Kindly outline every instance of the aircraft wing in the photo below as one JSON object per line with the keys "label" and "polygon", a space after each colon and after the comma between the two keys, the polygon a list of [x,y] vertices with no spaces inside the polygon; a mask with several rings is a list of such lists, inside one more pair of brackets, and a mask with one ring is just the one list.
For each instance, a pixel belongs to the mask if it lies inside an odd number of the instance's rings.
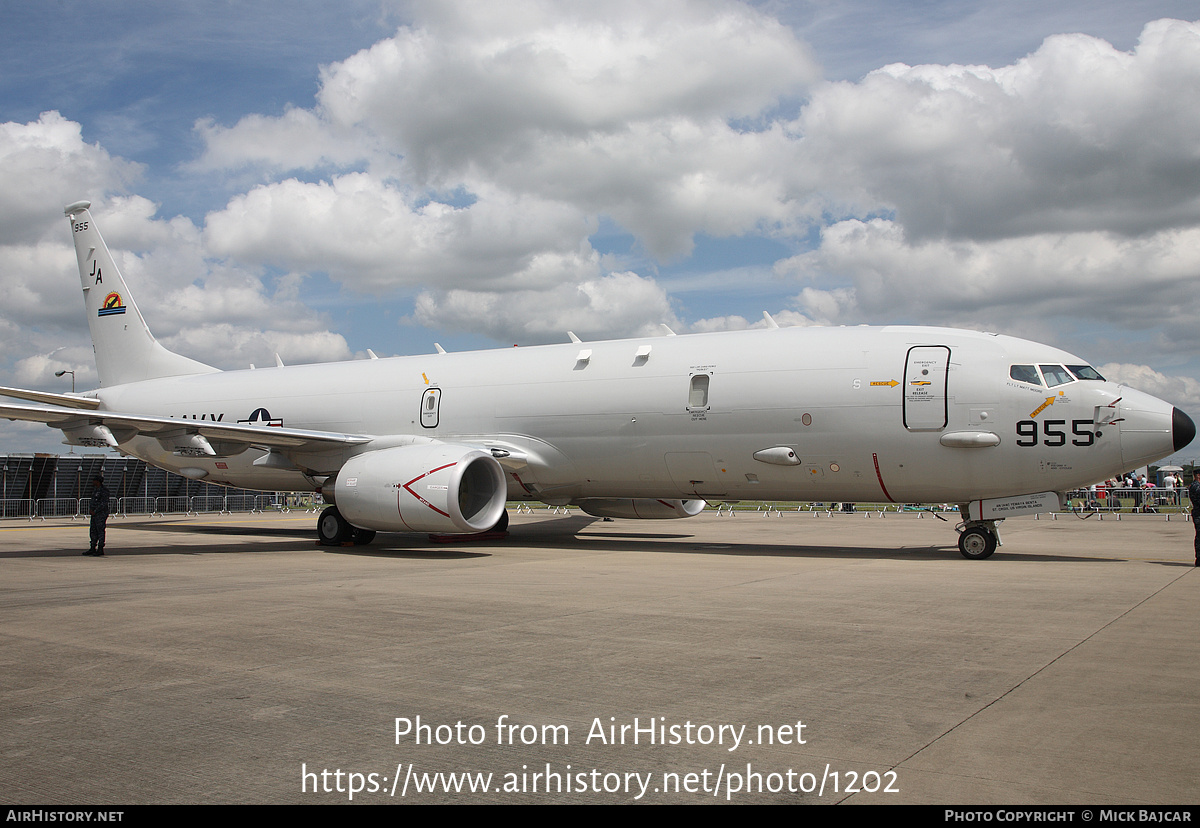
{"label": "aircraft wing", "polygon": [[97,447],[115,447],[137,435],[152,437],[173,449],[201,455],[215,455],[213,443],[236,446],[302,450],[318,452],[369,442],[372,436],[258,425],[138,415],[102,410],[84,410],[58,405],[44,405],[0,403],[0,418],[43,423],[63,430],[72,444]]}

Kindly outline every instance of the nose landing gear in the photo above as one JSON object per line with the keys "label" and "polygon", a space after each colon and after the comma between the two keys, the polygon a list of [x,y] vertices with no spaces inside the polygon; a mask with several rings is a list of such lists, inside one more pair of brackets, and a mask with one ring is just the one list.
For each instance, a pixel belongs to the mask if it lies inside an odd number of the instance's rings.
{"label": "nose landing gear", "polygon": [[958,527],[959,535],[959,549],[964,558],[976,560],[981,560],[989,557],[994,553],[1000,542],[995,520],[969,522],[962,524]]}

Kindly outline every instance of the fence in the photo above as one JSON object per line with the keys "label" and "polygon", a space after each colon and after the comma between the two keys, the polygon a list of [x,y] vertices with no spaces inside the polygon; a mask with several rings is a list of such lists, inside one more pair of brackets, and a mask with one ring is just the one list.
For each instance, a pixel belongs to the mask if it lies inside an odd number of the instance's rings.
{"label": "fence", "polygon": [[[314,511],[324,504],[319,496],[283,492],[250,494],[240,493],[218,496],[208,495],[202,496],[122,497],[113,499],[112,516],[220,513],[219,514],[301,510]],[[0,518],[25,518],[31,520],[53,518],[84,518],[88,516],[90,498],[44,498],[40,499],[0,499]]]}
{"label": "fence", "polygon": [[[111,516],[184,514],[188,515],[302,511],[318,512],[325,504],[319,495],[285,492],[255,494],[236,490],[227,495],[211,495],[114,498]],[[786,512],[811,513],[830,516],[856,514],[867,517],[905,512],[957,519],[957,506],[942,504],[910,504],[791,502],[772,501],[710,504],[706,509],[720,517],[732,517],[736,515],[780,516]],[[1070,511],[1110,513],[1135,512],[1189,514],[1188,503],[1183,491],[1178,489],[1108,489],[1104,498],[1086,489],[1068,493]],[[89,498],[61,498],[19,499],[0,499],[0,519],[87,518]],[[516,514],[531,514],[544,510],[552,514],[571,514],[579,510],[577,506],[548,506],[543,504],[522,502],[511,506]]]}
{"label": "fence", "polygon": [[1073,508],[1091,511],[1104,511],[1117,512],[1126,510],[1156,513],[1163,510],[1178,510],[1188,506],[1186,494],[1186,490],[1177,488],[1115,488],[1100,490],[1077,490],[1067,493]]}

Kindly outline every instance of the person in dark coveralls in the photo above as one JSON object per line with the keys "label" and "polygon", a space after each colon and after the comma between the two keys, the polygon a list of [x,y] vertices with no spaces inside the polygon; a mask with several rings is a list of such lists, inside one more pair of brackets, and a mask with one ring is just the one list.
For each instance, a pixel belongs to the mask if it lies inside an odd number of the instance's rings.
{"label": "person in dark coveralls", "polygon": [[89,502],[89,511],[91,516],[90,527],[90,549],[82,554],[88,556],[104,556],[106,522],[108,518],[110,509],[110,491],[104,486],[103,479],[99,474],[92,479],[93,490]]}
{"label": "person in dark coveralls", "polygon": [[1194,542],[1195,552],[1195,566],[1200,567],[1200,475],[1194,475],[1194,478],[1188,489],[1188,495],[1191,502],[1191,514],[1196,534]]}

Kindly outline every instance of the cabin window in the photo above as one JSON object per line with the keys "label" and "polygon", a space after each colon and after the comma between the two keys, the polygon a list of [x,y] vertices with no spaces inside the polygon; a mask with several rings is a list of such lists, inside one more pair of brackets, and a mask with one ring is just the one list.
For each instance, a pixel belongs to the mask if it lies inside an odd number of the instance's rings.
{"label": "cabin window", "polygon": [[708,401],[710,382],[710,375],[706,373],[693,375],[691,379],[688,407],[693,409],[698,408],[702,409],[708,407]]}
{"label": "cabin window", "polygon": [[1042,383],[1037,371],[1033,365],[1014,365],[1010,367],[1010,378],[1027,384],[1040,386]]}
{"label": "cabin window", "polygon": [[1048,387],[1054,387],[1074,381],[1074,378],[1060,365],[1041,365],[1040,367]]}
{"label": "cabin window", "polygon": [[1080,380],[1085,380],[1104,381],[1104,377],[1092,367],[1088,365],[1068,365],[1067,368],[1074,376]]}

